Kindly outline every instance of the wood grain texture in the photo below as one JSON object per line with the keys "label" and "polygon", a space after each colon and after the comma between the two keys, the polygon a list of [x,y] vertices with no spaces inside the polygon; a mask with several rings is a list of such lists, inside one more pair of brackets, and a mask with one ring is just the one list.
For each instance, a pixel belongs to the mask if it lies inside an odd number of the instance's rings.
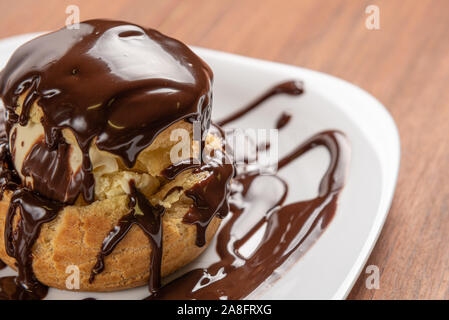
{"label": "wood grain texture", "polygon": [[[366,274],[362,273],[349,296],[350,299],[449,299],[449,34],[449,0],[332,0],[281,1],[277,0],[223,1],[208,0],[202,1],[128,1],[20,0],[10,1],[0,0],[0,37],[29,32],[56,29],[63,25],[66,19],[65,9],[68,4],[80,5],[82,20],[98,17],[126,20],[158,29],[189,44],[296,65],[329,73],[347,80],[370,92],[386,105],[396,121],[401,135],[402,158],[397,190],[388,219],[368,263],[379,266],[381,273],[379,290],[368,290],[365,286]],[[373,3],[380,7],[381,29],[373,32],[365,28],[365,7]]]}

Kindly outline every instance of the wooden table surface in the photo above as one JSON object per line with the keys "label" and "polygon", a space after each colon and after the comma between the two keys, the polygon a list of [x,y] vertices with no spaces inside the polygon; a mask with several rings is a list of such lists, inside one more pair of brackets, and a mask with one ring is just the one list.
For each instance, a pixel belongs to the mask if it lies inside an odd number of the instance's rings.
{"label": "wooden table surface", "polygon": [[[350,81],[376,96],[389,110],[397,123],[401,137],[402,159],[397,189],[387,221],[368,263],[380,268],[380,289],[367,290],[365,283],[367,275],[363,272],[349,295],[349,299],[449,299],[449,0],[320,0],[288,1],[272,0],[236,1],[216,0],[181,1],[171,0],[149,1],[116,0],[112,1],[39,0],[0,0],[0,38],[22,33],[55,29],[63,26],[67,17],[65,11],[68,4],[77,4],[80,8],[81,20],[100,17],[127,20],[157,29],[189,44],[300,66],[325,72]],[[365,9],[370,3],[380,7],[380,30],[368,30],[365,26]]]}

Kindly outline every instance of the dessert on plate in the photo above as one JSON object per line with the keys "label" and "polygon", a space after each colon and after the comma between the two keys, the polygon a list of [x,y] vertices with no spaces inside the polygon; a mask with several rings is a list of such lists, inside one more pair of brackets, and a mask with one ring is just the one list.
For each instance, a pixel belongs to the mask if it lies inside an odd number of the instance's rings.
{"label": "dessert on plate", "polygon": [[[233,154],[234,146],[218,125],[226,125],[249,115],[267,100],[277,95],[301,96],[304,90],[302,81],[292,80],[279,83],[248,104],[215,124],[211,120],[213,74],[210,68],[185,45],[154,30],[119,21],[92,20],[81,23],[78,30],[66,28],[36,38],[16,50],[0,74],[0,199],[0,269],[6,264],[17,270],[17,277],[0,277],[0,299],[40,299],[46,296],[48,287],[85,291],[114,291],[148,284],[150,299],[239,299],[247,297],[264,285],[268,287],[312,246],[333,219],[344,183],[350,155],[349,143],[342,131],[330,130],[317,133],[301,143],[294,142],[290,151],[272,163],[258,162],[262,153],[277,149],[276,143],[257,140],[252,151],[240,158]],[[290,199],[288,179],[275,173],[293,164],[300,157],[317,146],[326,148],[330,156],[329,164],[320,181],[316,197],[304,200],[293,192]],[[195,259],[208,245],[216,233],[215,260],[207,266],[190,270],[162,286],[161,279]],[[67,286],[68,272],[79,270],[79,287]],[[274,125],[279,131],[289,125],[292,117],[283,113]],[[241,223],[247,215],[251,217],[252,227]]]}
{"label": "dessert on plate", "polygon": [[80,274],[80,291],[112,291],[149,284],[151,294],[161,286],[160,279],[195,259],[207,246],[228,210],[228,186],[234,173],[233,165],[226,161],[220,129],[211,123],[212,90],[212,70],[185,45],[156,31],[123,22],[100,20],[82,22],[77,30],[65,28],[36,38],[17,49],[0,74],[0,95],[3,101],[1,125],[1,164],[0,181],[2,189],[0,208],[0,260],[18,271],[18,278],[2,278],[0,295],[7,298],[39,298],[44,297],[48,286],[66,290],[67,267],[78,266]]}

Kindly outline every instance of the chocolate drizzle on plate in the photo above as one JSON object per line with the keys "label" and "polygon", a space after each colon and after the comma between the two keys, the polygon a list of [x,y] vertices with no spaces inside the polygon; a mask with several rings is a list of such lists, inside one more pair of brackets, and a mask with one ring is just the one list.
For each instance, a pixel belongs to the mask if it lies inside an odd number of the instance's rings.
{"label": "chocolate drizzle on plate", "polygon": [[244,107],[227,117],[217,122],[218,126],[223,126],[229,123],[238,119],[258,107],[264,102],[270,98],[277,95],[281,94],[285,94],[295,96],[301,95],[304,91],[303,84],[301,81],[286,81],[274,86],[268,90],[258,98]]}
{"label": "chocolate drizzle on plate", "polygon": [[[327,131],[315,135],[299,146],[279,162],[279,169],[281,169],[306,152],[318,146],[323,146],[329,151],[331,158],[329,167],[321,181],[317,197],[313,199],[284,205],[288,189],[286,182],[277,176],[270,176],[271,179],[279,180],[284,190],[281,196],[265,214],[248,232],[238,240],[231,236],[241,217],[248,214],[258,214],[251,211],[251,200],[246,196],[255,182],[259,179],[267,178],[256,172],[236,176],[234,183],[241,186],[240,190],[231,197],[233,203],[231,211],[232,215],[217,235],[217,242],[216,249],[219,256],[219,261],[206,268],[192,270],[161,288],[157,296],[147,299],[239,299],[247,296],[273,275],[279,267],[287,268],[289,264],[293,263],[312,245],[325,229],[333,217],[336,209],[338,196],[343,186],[347,162],[347,153],[348,147],[346,137],[339,131]],[[264,226],[266,226],[262,239],[255,250],[247,258],[238,251]]]}
{"label": "chocolate drizzle on plate", "polygon": [[285,127],[290,121],[292,117],[292,115],[288,113],[285,112],[284,111],[278,119],[276,123],[276,129],[280,130],[281,129]]}
{"label": "chocolate drizzle on plate", "polygon": [[124,238],[134,225],[139,226],[144,232],[148,238],[151,245],[150,267],[150,277],[148,283],[150,293],[155,294],[161,286],[161,277],[162,245],[162,217],[165,211],[164,207],[158,206],[153,206],[149,201],[142,193],[138,191],[133,182],[131,180],[128,208],[130,209],[129,213],[124,216],[119,220],[118,225],[113,228],[105,239],[90,277],[89,282],[93,282],[96,276],[104,270],[105,266],[104,259],[107,255],[111,254],[120,241]]}

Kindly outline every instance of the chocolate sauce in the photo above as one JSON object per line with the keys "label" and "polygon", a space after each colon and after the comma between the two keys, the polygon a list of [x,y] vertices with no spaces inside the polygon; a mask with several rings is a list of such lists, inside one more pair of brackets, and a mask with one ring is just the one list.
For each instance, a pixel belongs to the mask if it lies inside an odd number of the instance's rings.
{"label": "chocolate sauce", "polygon": [[[10,160],[0,160],[0,200],[3,199],[3,195],[6,190],[15,190],[21,182],[20,183],[20,178],[15,170],[9,168],[13,168],[13,167]],[[0,157],[2,157],[2,146],[0,143]]]}
{"label": "chocolate sauce", "polygon": [[[242,215],[251,214],[251,202],[258,200],[246,198],[253,184],[260,176],[258,171],[240,173],[234,179],[234,184],[239,186],[232,196],[231,217],[218,233],[216,249],[221,260],[206,268],[193,270],[161,288],[157,296],[151,296],[146,299],[239,299],[247,296],[273,275],[278,268],[285,268],[296,261],[318,238],[332,219],[335,213],[339,194],[343,187],[347,166],[349,146],[343,133],[336,131],[326,131],[312,137],[296,148],[279,162],[278,168],[281,169],[306,152],[318,146],[327,147],[331,157],[329,168],[321,180],[317,197],[310,200],[284,205],[288,190],[288,184],[277,176],[272,176],[281,182],[284,192],[260,220],[243,236],[239,240],[232,237],[233,229]],[[263,237],[256,249],[249,257],[243,257],[238,250],[266,224],[266,228]],[[225,124],[235,120],[252,110],[278,91],[276,86],[254,102],[220,123]]]}
{"label": "chocolate sauce", "polygon": [[[5,247],[7,254],[15,259],[18,272],[18,276],[4,279],[1,280],[2,284],[14,281],[16,285],[14,290],[5,291],[4,286],[2,285],[1,294],[1,298],[26,300],[31,299],[40,299],[46,296],[48,288],[37,280],[34,274],[32,265],[33,261],[32,250],[33,246],[39,235],[42,225],[55,219],[59,212],[63,207],[62,203],[51,201],[40,196],[36,193],[25,188],[18,188],[12,195],[5,222]],[[15,228],[15,219],[18,213],[20,216]]]}
{"label": "chocolate sauce", "polygon": [[[75,179],[72,180],[73,175],[70,169],[70,162],[71,148],[69,144],[62,140],[53,148],[51,148],[42,140],[34,144],[24,159],[21,173],[25,176],[33,177],[33,190],[39,190],[39,193],[50,199],[54,199],[63,202],[70,199],[66,194],[76,194],[76,190],[79,182]],[[61,190],[68,190],[62,193]]]}
{"label": "chocolate sauce", "polygon": [[276,123],[276,129],[280,130],[281,129],[285,127],[290,121],[292,117],[292,115],[288,113],[285,112],[284,111],[278,119]]}
{"label": "chocolate sauce", "polygon": [[6,190],[15,190],[21,183],[20,177],[15,170],[13,165],[11,159],[9,148],[9,144],[7,136],[5,129],[5,122],[4,117],[3,106],[0,101],[0,201],[3,197],[3,195]]}
{"label": "chocolate sauce", "polygon": [[191,158],[185,160],[178,163],[173,164],[162,170],[161,175],[165,178],[169,180],[173,180],[174,179],[181,173],[185,171],[190,169],[197,168],[201,165],[195,161],[196,160]]}
{"label": "chocolate sauce", "polygon": [[181,192],[183,189],[184,188],[180,186],[176,186],[176,187],[171,188],[165,195],[163,199],[165,200],[166,199],[172,194],[175,192]]}
{"label": "chocolate sauce", "polygon": [[[234,167],[228,157],[220,150],[213,150],[210,154],[202,152],[202,164],[197,164],[191,159],[170,166],[163,171],[163,176],[171,180],[184,171],[194,168],[193,173],[209,171],[209,175],[191,188],[185,191],[186,196],[193,200],[193,204],[183,218],[184,223],[196,225],[197,230],[196,245],[202,247],[206,242],[206,229],[214,217],[224,218],[229,212],[228,198],[230,193],[228,186],[234,174]],[[104,270],[104,257],[110,254],[118,244],[126,235],[134,224],[138,225],[144,230],[146,234],[152,237],[152,253],[150,271],[149,289],[153,296],[157,296],[161,281],[160,277],[162,250],[162,238],[155,239],[154,231],[148,230],[148,226],[159,225],[160,231],[158,236],[162,237],[162,230],[160,224],[162,220],[153,221],[155,215],[153,211],[162,210],[159,217],[163,214],[163,207],[153,207],[146,198],[132,185],[129,205],[131,212],[120,219],[118,224],[104,240],[102,248],[91,274],[90,280],[92,284],[96,275]],[[216,126],[212,126],[210,131],[221,137],[222,133]],[[174,187],[167,192],[165,198],[172,192],[183,190],[183,187]],[[144,215],[135,215],[135,209],[137,203]],[[146,203],[145,208],[141,207],[142,202]]]}
{"label": "chocolate sauce", "polygon": [[104,240],[100,253],[98,255],[97,262],[92,271],[89,281],[91,284],[97,275],[103,271],[105,267],[104,258],[113,252],[115,248],[131,229],[135,225],[139,226],[144,232],[148,238],[151,245],[150,267],[149,290],[151,294],[155,294],[161,286],[161,275],[162,245],[163,230],[162,227],[162,217],[165,211],[164,207],[158,206],[152,206],[146,197],[138,191],[133,182],[130,182],[130,188],[129,201],[128,205],[130,212],[121,218],[116,226],[110,232]]}
{"label": "chocolate sauce", "polygon": [[[280,198],[252,228],[241,239],[234,239],[231,235],[234,227],[242,215],[250,213],[250,205],[246,204],[240,206],[234,205],[232,209],[232,216],[218,233],[216,250],[221,260],[206,268],[193,270],[181,277],[162,287],[157,296],[148,299],[239,299],[245,297],[257,288],[273,274],[280,266],[284,267],[287,260],[295,261],[308,249],[324,230],[334,216],[339,192],[342,190],[347,161],[347,141],[342,133],[335,131],[327,131],[312,137],[280,161],[280,170],[295,159],[316,146],[323,146],[327,148],[331,156],[330,166],[321,181],[317,197],[311,200],[304,201],[283,205],[287,194],[287,187],[284,181],[284,192]],[[249,257],[243,257],[238,250],[265,224],[266,229],[258,247]],[[245,196],[252,185],[259,176],[255,173],[251,175],[237,176],[234,181],[243,186],[243,190],[240,194],[245,202]]]}
{"label": "chocolate sauce", "polygon": [[[32,248],[43,224],[52,221],[64,205],[73,203],[81,193],[87,203],[94,200],[94,184],[89,149],[94,142],[99,149],[118,155],[128,167],[134,166],[139,153],[151,144],[158,134],[176,121],[201,121],[204,139],[210,124],[212,71],[182,43],[156,32],[121,22],[94,20],[81,23],[79,30],[62,29],[29,42],[18,49],[0,75],[0,94],[6,106],[6,126],[0,133],[1,189],[14,190],[5,225],[5,244],[7,253],[17,261],[18,277],[0,277],[0,299],[36,299],[45,297],[47,288],[36,279],[32,267]],[[151,299],[236,299],[246,297],[279,269],[287,267],[296,261],[322,233],[333,217],[345,176],[348,146],[344,135],[336,131],[327,131],[314,136],[299,146],[279,162],[279,170],[306,152],[318,146],[326,146],[331,156],[330,165],[322,179],[316,198],[284,205],[289,185],[277,175],[270,178],[280,181],[284,191],[262,218],[239,240],[231,235],[241,216],[252,214],[252,198],[248,196],[254,185],[262,178],[257,171],[244,171],[235,176],[232,183],[234,191],[230,194],[228,183],[235,174],[233,165],[217,161],[227,156],[219,150],[202,157],[201,163],[178,163],[164,170],[162,174],[169,181],[185,170],[208,171],[209,175],[185,193],[194,203],[182,221],[197,226],[197,246],[204,245],[207,226],[214,217],[224,218],[230,212],[230,216],[218,234],[216,247],[220,260],[206,268],[193,270],[161,288],[162,224],[163,207],[154,206],[131,184],[128,206],[130,210],[110,232],[104,241],[89,281],[104,270],[104,259],[136,224],[147,234],[151,246],[149,290]],[[29,112],[35,102],[43,111],[44,140],[34,146],[25,159],[22,174],[33,177],[36,193],[24,188],[12,164],[8,138],[15,124],[26,125],[29,120]],[[223,125],[242,117],[276,94],[300,95],[304,92],[302,82],[288,81],[276,86],[242,109],[218,123]],[[61,132],[64,128],[72,129],[83,155],[81,169],[72,173],[68,162],[70,150]],[[266,224],[266,229],[259,245],[250,256],[244,257],[238,250]],[[15,113],[20,95],[26,95],[20,116]],[[288,123],[290,117],[281,117],[276,125],[280,129]],[[18,213],[20,217],[16,228],[14,218]],[[232,203],[229,210],[228,197]]]}
{"label": "chocolate sauce", "polygon": [[286,94],[294,96],[300,95],[304,92],[303,85],[302,81],[287,81],[279,84],[271,88],[258,98],[241,109],[222,120],[217,122],[218,126],[223,126],[245,115],[273,96],[280,94]]}
{"label": "chocolate sauce", "polygon": [[228,198],[230,193],[228,186],[232,177],[234,176],[234,167],[229,159],[221,150],[213,150],[211,155],[205,155],[205,162],[201,167],[194,170],[193,172],[200,172],[209,171],[209,176],[201,181],[185,192],[186,196],[193,200],[193,204],[190,209],[183,218],[184,223],[196,225],[197,230],[196,245],[200,247],[204,246],[206,242],[206,231],[209,224],[215,216],[222,219],[228,214],[229,210]]}
{"label": "chocolate sauce", "polygon": [[[3,199],[3,195],[6,190],[12,190],[16,189],[17,185],[20,184],[20,179],[16,173],[16,172],[12,170],[13,167],[10,160],[11,158],[9,155],[9,145],[5,129],[5,122],[3,112],[3,106],[0,101],[0,200]],[[5,268],[6,264],[0,259],[0,270]],[[0,292],[2,290],[0,284]]]}
{"label": "chocolate sauce", "polygon": [[[0,93],[8,113],[7,135],[15,123],[26,126],[32,105],[36,102],[44,113],[45,143],[35,147],[34,154],[48,154],[52,159],[56,157],[64,158],[66,151],[49,153],[63,143],[62,129],[69,128],[75,136],[83,155],[81,168],[71,180],[64,179],[47,189],[47,184],[53,172],[61,173],[62,167],[53,168],[45,172],[48,168],[42,162],[29,160],[27,164],[36,184],[35,191],[72,204],[81,192],[86,202],[94,201],[94,182],[88,148],[94,143],[102,150],[118,155],[128,167],[134,166],[139,153],[151,144],[159,133],[175,122],[184,119],[188,121],[201,121],[203,132],[208,130],[210,119],[212,73],[208,66],[185,45],[154,30],[146,30],[134,25],[122,22],[99,20],[82,22],[78,30],[64,29],[36,38],[17,49],[0,75]],[[26,95],[19,118],[15,113],[20,95]]]}

